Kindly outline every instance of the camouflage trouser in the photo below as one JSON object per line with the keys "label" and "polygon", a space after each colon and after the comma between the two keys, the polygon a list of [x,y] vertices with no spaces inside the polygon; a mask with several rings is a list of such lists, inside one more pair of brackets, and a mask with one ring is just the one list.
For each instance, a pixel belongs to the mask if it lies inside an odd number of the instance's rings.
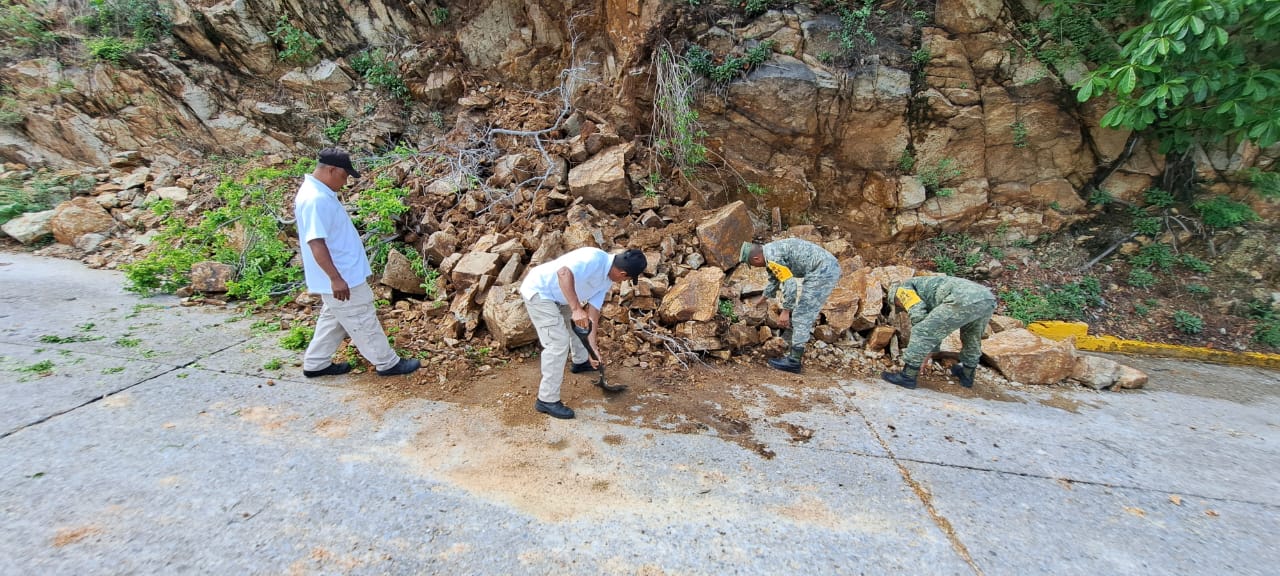
{"label": "camouflage trouser", "polygon": [[977,367],[981,354],[981,339],[994,311],[996,303],[994,299],[984,299],[980,301],[960,304],[945,302],[931,310],[923,320],[912,326],[909,344],[903,356],[904,364],[915,366],[920,366],[925,357],[937,348],[943,339],[953,331],[959,329],[962,342],[961,361],[967,366]]}
{"label": "camouflage trouser", "polygon": [[829,264],[805,276],[803,282],[797,304],[791,315],[791,346],[805,345],[811,338],[813,327],[821,310],[833,289],[840,279],[841,271],[838,264],[833,259]]}

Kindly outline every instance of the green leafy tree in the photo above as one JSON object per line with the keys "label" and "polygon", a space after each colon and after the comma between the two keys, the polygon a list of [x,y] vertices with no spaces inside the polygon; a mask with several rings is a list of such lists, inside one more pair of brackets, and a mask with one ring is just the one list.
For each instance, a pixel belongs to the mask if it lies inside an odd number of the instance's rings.
{"label": "green leafy tree", "polygon": [[1118,59],[1103,64],[1075,85],[1080,102],[1112,94],[1118,103],[1100,120],[1103,127],[1153,130],[1164,152],[1184,152],[1198,143],[1216,143],[1228,138],[1248,139],[1265,148],[1280,140],[1280,59],[1274,57],[1280,47],[1280,3],[1275,0],[1142,0],[1135,3],[1136,13],[1148,15],[1143,23],[1122,33],[1118,39],[1121,49]]}

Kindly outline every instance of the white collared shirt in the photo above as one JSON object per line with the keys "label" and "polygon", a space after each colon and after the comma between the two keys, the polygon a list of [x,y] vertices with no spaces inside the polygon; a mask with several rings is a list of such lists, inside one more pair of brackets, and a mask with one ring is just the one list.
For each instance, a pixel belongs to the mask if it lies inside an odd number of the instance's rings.
{"label": "white collared shirt", "polygon": [[350,288],[365,283],[372,272],[365,250],[355,226],[334,191],[312,175],[306,174],[296,196],[294,212],[300,241],[299,250],[303,259],[305,277],[308,291],[323,294],[333,294],[330,278],[317,264],[308,242],[315,239],[324,239],[334,265]]}
{"label": "white collared shirt", "polygon": [[549,262],[544,263],[530,269],[520,287],[520,292],[523,298],[528,299],[536,294],[562,305],[569,304],[558,283],[557,272],[564,266],[572,272],[574,279],[574,289],[579,299],[592,305],[598,310],[602,308],[606,294],[613,284],[608,275],[613,263],[614,256],[600,249],[591,247],[583,247],[565,254]]}

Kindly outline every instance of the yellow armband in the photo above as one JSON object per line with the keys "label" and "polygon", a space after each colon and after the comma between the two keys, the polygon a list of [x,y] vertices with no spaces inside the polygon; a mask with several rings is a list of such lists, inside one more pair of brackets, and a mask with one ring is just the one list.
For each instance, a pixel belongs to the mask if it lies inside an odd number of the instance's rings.
{"label": "yellow armband", "polygon": [[770,261],[766,263],[768,269],[779,282],[784,282],[790,279],[794,276],[790,269],[783,265],[775,262]]}
{"label": "yellow armband", "polygon": [[922,301],[918,294],[913,290],[899,287],[896,291],[895,295],[898,302],[903,306],[904,310],[909,310]]}

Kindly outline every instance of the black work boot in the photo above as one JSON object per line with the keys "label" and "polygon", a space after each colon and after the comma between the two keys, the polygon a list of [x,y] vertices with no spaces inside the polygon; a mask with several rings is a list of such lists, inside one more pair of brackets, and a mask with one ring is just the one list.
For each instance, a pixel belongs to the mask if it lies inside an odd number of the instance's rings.
{"label": "black work boot", "polygon": [[573,410],[562,403],[562,401],[550,402],[544,402],[539,399],[535,401],[535,410],[559,419],[570,419],[574,418],[575,414]]}
{"label": "black work boot", "polygon": [[778,358],[768,360],[768,365],[775,369],[798,374],[802,371],[802,359],[805,349],[804,345],[792,346],[788,355]]}
{"label": "black work boot", "polygon": [[976,368],[965,365],[961,363],[957,363],[950,368],[951,374],[958,378],[961,385],[966,388],[973,387]]}
{"label": "black work boot", "polygon": [[908,365],[904,365],[904,369],[900,372],[882,372],[881,376],[884,381],[909,389],[915,389],[917,386],[917,378],[919,371],[919,366]]}

